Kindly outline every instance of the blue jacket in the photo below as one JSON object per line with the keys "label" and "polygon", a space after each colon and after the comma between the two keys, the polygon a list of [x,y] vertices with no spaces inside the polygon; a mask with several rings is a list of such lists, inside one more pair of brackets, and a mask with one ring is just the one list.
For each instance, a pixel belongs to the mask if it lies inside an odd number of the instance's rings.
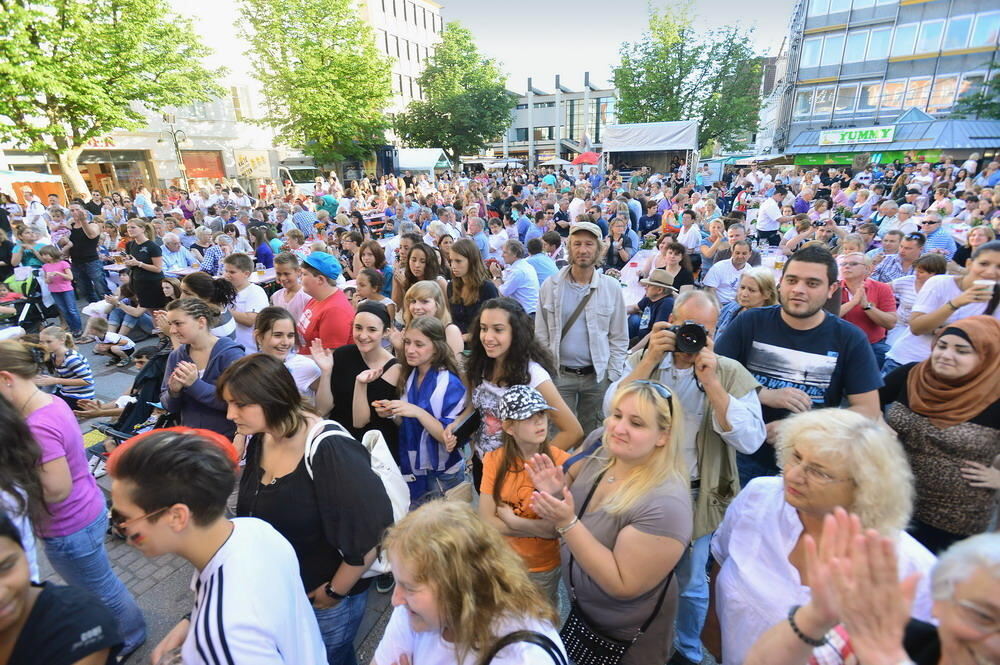
{"label": "blue jacket", "polygon": [[172,396],[168,388],[168,380],[177,364],[181,361],[192,362],[187,345],[182,345],[171,352],[168,358],[160,393],[161,402],[167,411],[179,416],[180,424],[188,427],[212,430],[230,438],[235,434],[235,425],[226,418],[227,405],[215,394],[215,382],[225,369],[245,355],[245,349],[242,345],[228,338],[219,338],[212,350],[203,375],[190,386],[183,389],[180,395],[176,397]]}

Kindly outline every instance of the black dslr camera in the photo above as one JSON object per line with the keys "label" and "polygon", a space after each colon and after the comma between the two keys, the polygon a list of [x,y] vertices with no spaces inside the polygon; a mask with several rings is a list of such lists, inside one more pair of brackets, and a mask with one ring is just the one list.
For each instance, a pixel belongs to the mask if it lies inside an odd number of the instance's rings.
{"label": "black dslr camera", "polygon": [[675,350],[679,352],[693,354],[697,353],[707,345],[708,332],[704,326],[689,320],[679,325],[673,326],[668,329],[675,334]]}

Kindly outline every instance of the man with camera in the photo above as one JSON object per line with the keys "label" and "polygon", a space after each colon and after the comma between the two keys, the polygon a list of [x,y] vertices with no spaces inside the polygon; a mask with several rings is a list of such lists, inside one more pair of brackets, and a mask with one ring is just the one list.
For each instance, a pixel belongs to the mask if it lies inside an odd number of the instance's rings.
{"label": "man with camera", "polygon": [[668,387],[680,403],[683,411],[683,452],[690,473],[692,500],[695,510],[692,544],[679,562],[676,572],[681,591],[676,630],[676,651],[671,665],[684,665],[701,662],[701,630],[707,613],[709,593],[706,569],[711,535],[721,521],[727,505],[740,490],[736,453],[752,454],[763,444],[766,435],[761,406],[756,393],[760,385],[744,367],[732,359],[715,355],[713,337],[719,314],[718,302],[708,293],[693,290],[679,294],[668,322],[654,323],[647,347],[628,356],[624,378],[610,386],[605,398],[605,412],[617,387],[638,380],[655,380]]}

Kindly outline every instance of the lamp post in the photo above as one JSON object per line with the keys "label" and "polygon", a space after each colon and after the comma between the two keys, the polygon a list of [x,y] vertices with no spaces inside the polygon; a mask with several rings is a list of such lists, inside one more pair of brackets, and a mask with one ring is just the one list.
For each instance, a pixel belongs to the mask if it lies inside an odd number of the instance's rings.
{"label": "lamp post", "polygon": [[176,116],[172,114],[163,114],[163,121],[169,126],[169,130],[161,130],[161,136],[157,142],[162,144],[168,141],[172,141],[176,159],[181,176],[181,182],[185,192],[189,191],[186,165],[183,160],[183,156],[181,150],[181,145],[190,145],[191,142],[186,133],[180,129],[175,129]]}

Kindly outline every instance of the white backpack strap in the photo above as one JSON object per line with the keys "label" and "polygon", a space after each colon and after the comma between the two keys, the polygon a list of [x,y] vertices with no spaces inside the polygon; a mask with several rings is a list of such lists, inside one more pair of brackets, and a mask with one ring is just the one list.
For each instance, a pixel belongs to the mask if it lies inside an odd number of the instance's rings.
{"label": "white backpack strap", "polygon": [[335,435],[341,435],[351,437],[351,434],[338,422],[331,420],[321,420],[309,430],[305,444],[304,459],[307,471],[311,478],[314,478],[313,471],[313,459],[318,448],[320,441],[328,436]]}

